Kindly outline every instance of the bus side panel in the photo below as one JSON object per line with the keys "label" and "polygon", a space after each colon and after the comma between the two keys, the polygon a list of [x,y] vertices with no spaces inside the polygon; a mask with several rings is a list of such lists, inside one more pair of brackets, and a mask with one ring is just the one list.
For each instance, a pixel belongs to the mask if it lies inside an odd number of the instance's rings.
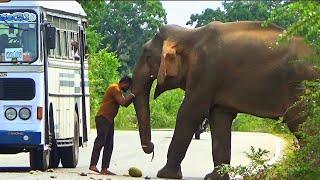
{"label": "bus side panel", "polygon": [[[74,134],[75,106],[77,102],[75,95],[76,75],[74,70],[61,67],[49,67],[49,96],[50,101],[53,105],[54,118],[55,128],[55,134],[57,139],[73,138]],[[63,66],[62,64],[59,65]]]}

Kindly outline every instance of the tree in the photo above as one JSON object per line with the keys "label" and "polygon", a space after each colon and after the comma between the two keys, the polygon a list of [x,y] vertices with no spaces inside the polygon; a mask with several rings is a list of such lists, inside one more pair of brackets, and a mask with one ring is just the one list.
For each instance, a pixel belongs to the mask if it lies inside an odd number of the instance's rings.
{"label": "tree", "polygon": [[100,22],[96,29],[98,33],[102,35],[100,48],[105,48],[106,46],[108,50],[115,53],[121,61],[121,66],[120,70],[122,74],[131,72],[139,55],[143,45],[148,40],[149,40],[166,21],[166,13],[159,1],[147,1],[112,1],[106,4],[105,9],[104,7]]}
{"label": "tree", "polygon": [[101,23],[104,11],[106,7],[106,3],[105,1],[97,0],[77,0],[82,6],[86,13],[89,20],[89,26],[92,27],[93,30],[96,30],[100,23]]}
{"label": "tree", "polygon": [[[309,43],[314,45],[320,54],[320,1],[298,1],[279,7],[273,11],[268,19],[267,23],[281,21],[291,21],[291,23],[287,23],[286,30],[279,40],[286,40],[290,39],[294,35],[300,35],[304,37]],[[294,21],[291,20],[294,19]]]}
{"label": "tree", "polygon": [[[225,1],[222,3],[224,11],[219,8],[215,10],[208,8],[204,10],[201,14],[192,14],[189,21],[185,24],[190,25],[195,25],[197,27],[205,25],[213,21],[229,22],[234,21],[255,20],[259,20],[263,21],[268,18],[272,10],[281,5],[282,3],[281,1],[269,0],[264,1]],[[277,23],[281,25],[283,23]]]}
{"label": "tree", "polygon": [[118,82],[119,78],[119,74],[118,69],[120,65],[119,61],[114,53],[109,53],[104,49],[103,49],[96,53],[90,54],[89,64],[89,68],[90,90],[90,111],[92,116],[91,117],[91,123],[93,126],[94,120],[94,116],[96,113],[100,105],[102,99],[104,95],[105,91],[109,84],[116,82]]}
{"label": "tree", "polygon": [[153,37],[153,36],[162,25],[166,23],[166,13],[159,1],[148,1],[144,0],[140,1],[108,1],[110,2],[91,0],[77,0],[81,4],[87,14],[89,21],[89,27],[87,30],[89,45],[89,50],[93,52],[106,48],[110,52],[114,52],[120,60],[121,64],[120,70],[121,74],[127,74],[131,72],[139,55],[143,45],[147,40]]}
{"label": "tree", "polygon": [[101,41],[102,35],[97,32],[97,27],[101,24],[102,18],[101,19],[103,11],[104,12],[106,4],[104,1],[88,0],[77,0],[82,6],[84,9],[87,15],[88,23],[89,21],[89,26],[86,31],[87,38],[89,49],[89,53],[91,54],[96,52],[99,50]]}
{"label": "tree", "polygon": [[[302,101],[307,102],[308,109],[303,113],[307,116],[307,121],[303,123],[300,129],[299,134],[301,138],[300,141],[300,148],[287,155],[282,162],[267,172],[267,179],[319,179],[320,171],[320,150],[319,146],[320,142],[320,79],[310,82],[306,82],[306,93],[302,99]],[[274,10],[267,21],[267,23],[278,21],[295,19],[295,21],[289,24],[278,41],[281,42],[290,40],[295,35],[299,35],[305,38],[306,41],[315,46],[318,56],[312,58],[314,64],[319,68],[320,54],[320,1],[305,1],[299,0],[280,7]]]}

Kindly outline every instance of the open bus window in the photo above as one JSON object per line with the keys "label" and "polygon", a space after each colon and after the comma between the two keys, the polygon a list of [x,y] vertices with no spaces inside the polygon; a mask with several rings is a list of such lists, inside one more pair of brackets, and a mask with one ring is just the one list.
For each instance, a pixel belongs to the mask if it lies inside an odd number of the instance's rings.
{"label": "open bus window", "polygon": [[0,12],[0,62],[34,62],[37,58],[37,54],[38,50],[37,45],[37,19],[36,14],[28,12]]}
{"label": "open bus window", "polygon": [[74,59],[78,61],[79,59],[80,61],[79,50],[79,43],[77,41],[73,41],[71,44],[73,56]]}

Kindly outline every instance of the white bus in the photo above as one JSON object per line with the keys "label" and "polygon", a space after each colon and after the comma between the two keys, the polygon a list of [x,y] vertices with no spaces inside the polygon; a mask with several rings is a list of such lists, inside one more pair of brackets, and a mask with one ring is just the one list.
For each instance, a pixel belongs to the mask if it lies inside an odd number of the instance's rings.
{"label": "white bus", "polygon": [[31,169],[45,170],[50,167],[54,168],[59,166],[60,160],[63,167],[73,168],[77,166],[78,160],[79,146],[84,146],[88,140],[89,120],[89,111],[88,65],[86,49],[85,29],[87,25],[86,15],[80,4],[75,1],[20,1],[0,0],[0,7],[0,154],[13,154],[23,152],[29,152]]}

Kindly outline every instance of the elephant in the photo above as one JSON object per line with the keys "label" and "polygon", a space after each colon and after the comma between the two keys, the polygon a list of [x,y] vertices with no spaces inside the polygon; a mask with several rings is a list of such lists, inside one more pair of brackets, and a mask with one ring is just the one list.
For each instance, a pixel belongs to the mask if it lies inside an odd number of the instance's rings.
{"label": "elephant", "polygon": [[[136,64],[133,74],[133,80],[132,91],[136,96],[133,102],[137,116],[141,145],[144,153],[153,153],[154,145],[151,141],[150,112],[149,99],[151,87],[154,81],[158,80],[153,98],[156,98],[165,91],[181,87],[186,93],[178,112],[173,136],[167,154],[167,161],[164,167],[156,174],[160,178],[171,178],[178,179],[182,178],[181,164],[192,138],[204,115],[209,112],[209,123],[211,131],[212,145],[212,156],[215,167],[224,164],[230,164],[231,154],[231,126],[238,113],[245,113],[260,117],[276,119],[282,116],[292,132],[297,131],[298,127],[305,119],[298,113],[304,108],[303,103],[293,107],[304,92],[302,81],[307,80],[316,80],[319,76],[319,71],[305,59],[309,56],[315,55],[314,49],[305,43],[302,37],[295,36],[287,43],[276,45],[277,39],[284,29],[274,24],[264,27],[260,21],[244,21],[224,23],[215,21],[204,26],[192,29],[174,25],[165,25],[161,27],[154,37],[144,44],[141,55]],[[221,177],[214,168],[213,171],[206,175],[204,179],[229,179],[228,175]]]}

